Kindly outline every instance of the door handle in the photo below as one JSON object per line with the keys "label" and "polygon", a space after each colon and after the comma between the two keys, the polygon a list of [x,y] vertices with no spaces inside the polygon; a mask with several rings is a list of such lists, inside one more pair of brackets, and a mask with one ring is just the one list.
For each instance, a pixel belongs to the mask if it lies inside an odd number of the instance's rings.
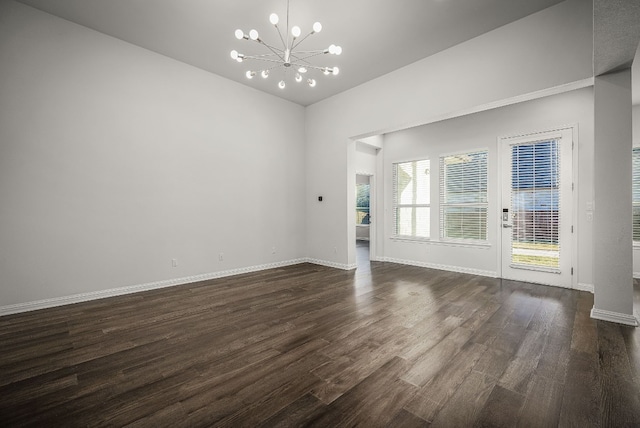
{"label": "door handle", "polygon": [[508,224],[503,223],[502,227],[505,228],[512,228],[513,226],[514,225]]}

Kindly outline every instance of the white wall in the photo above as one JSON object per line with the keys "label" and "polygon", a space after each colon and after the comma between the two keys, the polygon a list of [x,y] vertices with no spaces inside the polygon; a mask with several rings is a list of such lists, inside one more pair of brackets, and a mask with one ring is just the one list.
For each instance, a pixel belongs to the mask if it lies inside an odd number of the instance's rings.
{"label": "white wall", "polygon": [[373,175],[376,171],[376,157],[378,150],[371,146],[360,142],[356,142],[355,164],[355,168],[356,174],[369,175]]}
{"label": "white wall", "polygon": [[[498,275],[499,240],[500,184],[498,173],[498,138],[552,130],[569,125],[577,125],[578,132],[576,144],[579,157],[577,168],[581,183],[587,184],[593,181],[593,88],[582,89],[496,109],[387,134],[384,141],[384,175],[390,178],[392,174],[392,163],[406,160],[426,158],[431,160],[431,242],[412,242],[389,239],[392,235],[391,210],[385,212],[384,227],[385,244],[383,257],[422,264],[444,266],[451,269],[493,275]],[[489,247],[475,247],[438,242],[439,212],[439,157],[444,154],[488,148],[488,223],[489,227],[488,238]],[[578,189],[578,222],[576,229],[578,240],[578,282],[591,285],[592,235],[592,223],[586,220],[586,202],[591,200],[591,185],[580,185]],[[392,184],[390,180],[384,182],[385,207],[392,207]]]}
{"label": "white wall", "polygon": [[[296,259],[305,256],[305,205],[304,108],[14,2],[1,1],[0,10],[0,307],[145,283]],[[172,258],[178,259],[178,267],[172,267]],[[224,261],[218,261],[218,253],[224,253]]]}
{"label": "white wall", "polygon": [[[354,179],[355,143],[349,138],[387,132],[427,123],[490,103],[592,77],[592,3],[588,0],[568,0],[557,5],[415,63],[311,106],[307,107],[307,206],[308,220],[307,237],[308,253],[311,257],[332,262],[347,267],[353,266],[355,255],[353,245],[354,235],[352,205]],[[318,194],[326,195],[326,203],[318,204],[313,197]]]}

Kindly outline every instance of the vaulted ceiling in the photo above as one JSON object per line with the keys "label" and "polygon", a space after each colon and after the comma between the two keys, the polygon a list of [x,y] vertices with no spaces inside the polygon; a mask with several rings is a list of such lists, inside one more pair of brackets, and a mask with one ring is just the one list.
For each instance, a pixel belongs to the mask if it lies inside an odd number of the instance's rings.
{"label": "vaulted ceiling", "polygon": [[239,28],[246,32],[255,28],[265,42],[278,45],[280,36],[269,22],[269,14],[276,11],[283,24],[288,0],[19,0],[24,3],[65,19],[175,59],[303,105],[308,105],[351,88],[494,29],[561,2],[561,0],[331,0],[290,0],[290,23],[301,27],[304,35],[317,20],[323,24],[322,31],[305,40],[302,48],[323,49],[334,43],[343,47],[343,55],[323,55],[313,59],[312,63],[321,66],[336,66],[340,68],[339,76],[327,76],[317,73],[317,87],[295,84],[289,70],[288,85],[283,91],[276,84],[281,78],[275,70],[268,79],[256,78],[248,80],[244,73],[251,68],[260,70],[260,66],[246,61],[240,64],[230,58],[229,53],[234,49],[247,54],[266,54],[264,47],[234,37],[234,31]]}

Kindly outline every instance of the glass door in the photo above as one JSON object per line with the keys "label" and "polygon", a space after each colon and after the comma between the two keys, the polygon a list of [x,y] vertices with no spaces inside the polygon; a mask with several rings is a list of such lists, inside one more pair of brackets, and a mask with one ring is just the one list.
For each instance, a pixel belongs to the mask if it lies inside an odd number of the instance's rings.
{"label": "glass door", "polygon": [[572,236],[572,129],[561,131],[502,140],[502,209],[501,213],[502,249],[502,278],[567,287],[571,288]]}

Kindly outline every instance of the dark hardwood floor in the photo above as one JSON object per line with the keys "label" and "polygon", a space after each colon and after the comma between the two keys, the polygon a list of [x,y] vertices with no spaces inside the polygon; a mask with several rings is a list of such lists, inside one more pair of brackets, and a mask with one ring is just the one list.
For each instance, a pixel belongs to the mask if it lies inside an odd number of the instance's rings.
{"label": "dark hardwood floor", "polygon": [[[590,293],[380,262],[363,263],[358,270],[349,272],[306,264],[0,318],[0,426],[153,426],[266,426],[368,426],[413,427],[428,426],[621,427],[640,426],[640,330],[592,320],[588,315],[594,301]],[[640,291],[636,284],[636,308],[640,307]]]}

